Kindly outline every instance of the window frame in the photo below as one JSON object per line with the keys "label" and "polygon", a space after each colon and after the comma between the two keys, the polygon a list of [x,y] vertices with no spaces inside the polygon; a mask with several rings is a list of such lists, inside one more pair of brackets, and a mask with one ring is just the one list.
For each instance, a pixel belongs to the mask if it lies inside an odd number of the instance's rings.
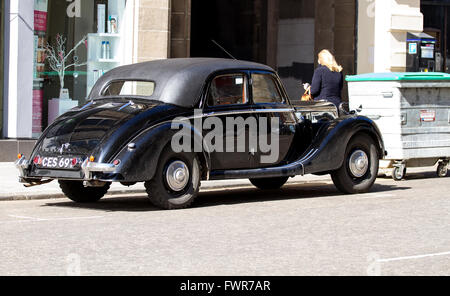
{"label": "window frame", "polygon": [[[271,72],[265,71],[251,71],[250,76],[249,90],[251,94],[251,99],[253,104],[263,105],[266,104],[281,104],[290,105],[290,102],[287,96],[287,95],[281,85],[281,83],[278,78],[276,74]],[[281,100],[280,102],[255,102],[253,94],[253,74],[267,75],[271,78],[274,83],[277,90],[280,96]]]}
{"label": "window frame", "polygon": [[[232,107],[243,106],[247,106],[251,105],[250,85],[249,83],[250,77],[247,71],[239,71],[233,70],[231,71],[223,71],[215,73],[207,80],[207,86],[205,89],[201,104],[203,108],[207,109],[214,108]],[[232,75],[242,75],[244,79],[244,84],[246,95],[246,99],[247,99],[245,103],[233,104],[216,105],[212,105],[212,106],[208,104],[208,95],[212,84],[215,79],[222,76],[230,76]]]}
{"label": "window frame", "polygon": [[[110,98],[115,97],[113,98],[120,97],[125,97],[123,98],[131,97],[146,98],[146,99],[150,98],[155,94],[157,86],[156,82],[152,80],[136,79],[115,79],[108,82],[108,83],[104,85],[100,92],[100,97],[105,98]],[[153,86],[154,85],[152,94],[147,96],[143,95],[135,95],[131,94],[119,95],[121,94],[115,95],[105,95],[106,90],[114,83],[116,83],[117,82],[146,82],[153,83]]]}

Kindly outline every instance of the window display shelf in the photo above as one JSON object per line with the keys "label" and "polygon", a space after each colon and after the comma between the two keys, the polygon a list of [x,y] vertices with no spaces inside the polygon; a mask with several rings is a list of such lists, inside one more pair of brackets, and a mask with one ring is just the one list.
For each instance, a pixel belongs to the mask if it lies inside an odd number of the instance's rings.
{"label": "window display shelf", "polygon": [[[100,32],[87,34],[87,44],[88,48],[87,57],[87,69],[86,92],[88,96],[97,79],[101,77],[105,73],[123,63],[123,46],[122,41],[123,35],[121,31],[123,17],[123,13],[125,9],[125,0],[108,0],[107,11],[105,15],[106,25],[104,28],[106,32]],[[109,49],[106,48],[106,43],[109,43]],[[112,28],[113,24],[111,20],[114,20],[114,28]]]}
{"label": "window display shelf", "polygon": [[88,36],[92,38],[106,38],[104,37],[109,38],[107,37],[112,38],[119,38],[121,37],[120,34],[104,33],[89,33]]}
{"label": "window display shelf", "polygon": [[99,59],[95,60],[90,60],[89,63],[120,63],[120,61],[116,59]]}

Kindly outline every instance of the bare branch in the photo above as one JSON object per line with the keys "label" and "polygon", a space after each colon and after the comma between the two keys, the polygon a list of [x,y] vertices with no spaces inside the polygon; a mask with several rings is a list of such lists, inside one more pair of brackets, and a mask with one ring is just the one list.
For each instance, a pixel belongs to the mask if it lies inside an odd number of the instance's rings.
{"label": "bare branch", "polygon": [[86,65],[87,65],[87,62],[83,62],[85,63],[75,63],[68,65],[64,67],[64,70],[72,66],[79,67]]}
{"label": "bare branch", "polygon": [[82,43],[83,45],[87,37],[85,35],[69,52],[64,58],[64,60],[68,60],[67,59]]}

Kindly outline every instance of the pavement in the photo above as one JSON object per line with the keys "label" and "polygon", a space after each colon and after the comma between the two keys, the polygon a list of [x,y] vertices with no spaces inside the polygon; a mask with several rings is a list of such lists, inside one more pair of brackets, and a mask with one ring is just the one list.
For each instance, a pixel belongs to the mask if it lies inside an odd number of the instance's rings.
{"label": "pavement", "polygon": [[[26,187],[18,181],[19,174],[13,162],[0,162],[0,201],[5,200],[29,200],[38,199],[61,198],[65,197],[62,192],[57,181],[53,181],[49,183],[31,187]],[[201,182],[201,190],[212,189],[221,189],[253,186],[248,179],[239,179],[237,180],[226,180],[204,181]],[[124,186],[119,183],[114,182],[111,186],[107,194],[107,196],[130,193],[145,193],[144,183],[140,183],[130,186]],[[329,176],[320,176],[308,175],[306,176],[297,176],[288,180],[288,183],[302,183],[323,180],[330,180]]]}
{"label": "pavement", "polygon": [[[21,200],[0,202],[0,275],[9,275],[248,275],[450,275],[450,177],[438,178],[432,168],[410,169],[405,181],[397,182],[388,177],[379,177],[369,193],[364,194],[344,195],[337,191],[328,176],[306,176],[293,181],[277,190],[260,190],[241,180],[235,181],[242,185],[224,189],[211,182],[215,187],[203,187],[191,208],[172,211],[159,210],[152,205],[144,192],[108,195],[95,204],[78,204],[66,199]],[[17,188],[23,190],[15,184],[2,181],[3,192]],[[40,188],[27,188],[27,195]],[[10,180],[15,181],[15,174],[11,172]],[[53,184],[48,193],[57,189]]]}

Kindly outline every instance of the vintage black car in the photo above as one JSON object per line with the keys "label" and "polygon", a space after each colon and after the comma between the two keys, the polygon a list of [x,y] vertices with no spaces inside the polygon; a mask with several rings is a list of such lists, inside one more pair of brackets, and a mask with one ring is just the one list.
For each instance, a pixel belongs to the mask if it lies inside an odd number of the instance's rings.
{"label": "vintage black car", "polygon": [[[308,174],[330,174],[337,188],[344,193],[368,192],[375,180],[378,170],[378,161],[385,153],[381,135],[375,124],[368,118],[350,114],[340,114],[333,104],[319,101],[291,103],[277,74],[272,68],[258,63],[234,60],[206,58],[160,60],[118,67],[105,74],[96,82],[85,104],[70,110],[55,120],[42,134],[28,160],[24,155],[15,162],[20,174],[20,181],[27,186],[42,184],[57,179],[64,194],[75,202],[95,202],[105,195],[112,181],[128,185],[144,182],[150,201],[160,208],[169,209],[185,208],[190,205],[198,194],[201,180],[248,178],[259,189],[275,189],[281,187],[290,177]],[[267,140],[266,145],[249,145],[251,134],[256,132]],[[223,124],[222,134],[216,131],[212,137],[213,124],[205,125],[208,118],[214,119],[215,125]],[[177,134],[180,146],[194,149],[174,149],[174,138]],[[268,162],[271,152],[266,147],[275,147],[277,151]],[[193,137],[180,139],[181,131],[187,132]],[[246,145],[238,141],[243,135]],[[206,138],[216,138],[206,144]],[[256,124],[256,130],[251,128],[251,123]],[[213,150],[207,145],[216,145]],[[229,122],[237,123],[230,127]]]}

